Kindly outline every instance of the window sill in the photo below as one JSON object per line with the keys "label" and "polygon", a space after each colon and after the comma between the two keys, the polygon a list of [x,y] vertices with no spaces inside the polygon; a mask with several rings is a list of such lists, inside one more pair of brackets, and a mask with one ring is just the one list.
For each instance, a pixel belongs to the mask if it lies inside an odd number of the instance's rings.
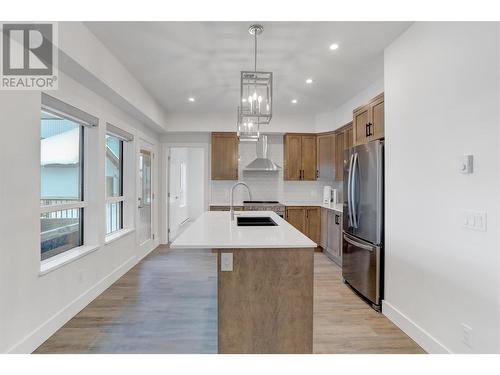
{"label": "window sill", "polygon": [[85,245],[72,249],[48,259],[42,261],[40,267],[39,276],[43,276],[71,262],[99,249],[99,246],[95,245]]}
{"label": "window sill", "polygon": [[122,229],[120,230],[110,234],[105,237],[105,245],[107,245],[129,234],[134,232],[135,230],[134,228],[130,228],[128,229]]}

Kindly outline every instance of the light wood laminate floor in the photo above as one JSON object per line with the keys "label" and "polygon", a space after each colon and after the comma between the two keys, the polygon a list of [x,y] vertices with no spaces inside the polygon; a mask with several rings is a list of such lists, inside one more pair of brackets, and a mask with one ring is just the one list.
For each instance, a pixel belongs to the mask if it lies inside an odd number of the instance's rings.
{"label": "light wood laminate floor", "polygon": [[[37,349],[34,353],[217,353],[217,303],[216,256],[209,250],[173,250],[163,246],[154,251],[92,302]],[[314,353],[423,353],[422,349],[384,316],[374,311],[340,281],[341,270],[322,253],[315,253],[314,298]]]}

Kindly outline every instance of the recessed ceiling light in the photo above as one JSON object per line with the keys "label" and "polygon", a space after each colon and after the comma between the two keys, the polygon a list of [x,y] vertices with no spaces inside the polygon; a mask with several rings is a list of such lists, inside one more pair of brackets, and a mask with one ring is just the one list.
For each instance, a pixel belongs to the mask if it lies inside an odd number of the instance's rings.
{"label": "recessed ceiling light", "polygon": [[296,99],[292,99],[291,102],[293,104],[297,104],[298,100]]}
{"label": "recessed ceiling light", "polygon": [[331,50],[337,50],[339,47],[340,46],[336,43],[334,43],[330,45],[329,48]]}
{"label": "recessed ceiling light", "polygon": [[195,102],[195,98],[193,97],[189,97],[188,100],[190,102]]}
{"label": "recessed ceiling light", "polygon": [[312,84],[313,83],[313,79],[311,78],[309,78],[304,81],[308,84]]}

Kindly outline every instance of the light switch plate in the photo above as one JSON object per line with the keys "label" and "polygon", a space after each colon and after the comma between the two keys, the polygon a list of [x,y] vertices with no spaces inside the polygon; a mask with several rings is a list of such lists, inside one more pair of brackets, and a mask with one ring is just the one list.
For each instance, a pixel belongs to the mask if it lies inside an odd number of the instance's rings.
{"label": "light switch plate", "polygon": [[469,174],[473,173],[473,155],[469,154],[466,154],[461,157],[459,168],[461,174]]}
{"label": "light switch plate", "polygon": [[477,231],[487,231],[487,219],[486,212],[480,211],[465,210],[463,216],[463,224],[464,228]]}
{"label": "light switch plate", "polygon": [[232,272],[233,270],[233,253],[221,253],[221,265],[220,265],[222,273],[223,272]]}

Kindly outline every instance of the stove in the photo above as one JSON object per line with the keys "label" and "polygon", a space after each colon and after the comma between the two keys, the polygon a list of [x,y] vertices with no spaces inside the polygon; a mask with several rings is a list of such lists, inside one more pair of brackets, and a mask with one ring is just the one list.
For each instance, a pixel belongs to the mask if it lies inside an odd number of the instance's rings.
{"label": "stove", "polygon": [[272,211],[281,217],[285,218],[285,205],[276,201],[265,201],[243,201],[243,206],[245,211]]}

